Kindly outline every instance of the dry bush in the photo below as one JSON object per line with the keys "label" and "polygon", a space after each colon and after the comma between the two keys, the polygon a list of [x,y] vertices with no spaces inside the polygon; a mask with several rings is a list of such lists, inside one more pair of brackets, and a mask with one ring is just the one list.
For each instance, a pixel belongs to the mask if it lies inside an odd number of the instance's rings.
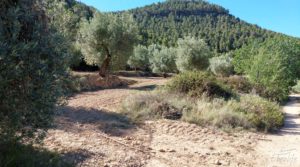
{"label": "dry bush", "polygon": [[231,98],[231,97],[235,96],[234,92],[233,92],[225,85],[220,82],[212,75],[206,72],[194,71],[192,72],[188,72],[182,73],[174,77],[171,81],[167,86],[168,90],[174,93],[181,93],[186,94],[192,97],[200,97],[204,95],[204,94],[210,98],[217,98],[221,97],[227,99]]}
{"label": "dry bush", "polygon": [[232,89],[240,93],[249,93],[251,92],[253,87],[246,77],[242,76],[234,75],[235,76],[223,77],[219,78],[219,80],[223,82],[226,85]]}
{"label": "dry bush", "polygon": [[155,91],[153,92],[146,92],[133,95],[127,98],[123,103],[121,108],[121,112],[130,118],[134,122],[140,122],[146,120],[166,118],[167,119],[181,119],[182,113],[186,110],[192,109],[191,104],[188,100],[172,94],[166,92],[160,91]]}
{"label": "dry bush", "polygon": [[253,128],[259,131],[271,131],[276,130],[282,126],[284,122],[284,116],[279,105],[275,103],[255,95],[242,95],[239,100],[233,100],[225,101],[222,99],[215,99],[209,102],[206,98],[201,98],[197,103],[197,107],[183,114],[182,120],[200,125],[212,125],[221,128],[238,128],[251,129]]}
{"label": "dry bush", "polygon": [[105,78],[100,77],[97,73],[73,73],[73,74],[66,78],[66,84],[64,85],[65,89],[66,90],[67,90],[71,93],[76,93],[76,92],[93,90],[101,88],[113,88],[123,86],[127,86],[135,83],[136,81],[126,79],[122,79],[116,76],[112,75],[108,76]]}
{"label": "dry bush", "polygon": [[205,126],[209,125],[224,129],[228,129],[241,128],[247,129],[254,128],[251,124],[251,123],[247,118],[245,114],[240,112],[235,112],[230,106],[230,102],[225,101],[222,99],[214,99],[211,101],[207,100],[207,98],[203,97],[197,101],[195,108],[183,114],[182,120],[187,122],[194,123],[198,125]]}
{"label": "dry bush", "polygon": [[134,122],[140,122],[146,120],[167,118],[165,119],[179,119],[202,126],[212,126],[226,130],[235,129],[255,129],[261,131],[270,131],[275,130],[282,126],[284,118],[280,108],[278,104],[259,97],[254,95],[242,95],[239,100],[233,99],[228,101],[216,98],[212,99],[205,96],[200,97],[196,99],[188,98],[186,96],[173,94],[163,91],[155,91],[153,92],[148,92],[137,94],[127,98],[124,102],[121,111]]}
{"label": "dry bush", "polygon": [[253,124],[256,129],[264,131],[269,131],[276,130],[283,126],[284,122],[284,115],[280,106],[276,103],[263,98],[256,95],[244,95],[242,96],[241,96],[239,101],[234,101],[230,106],[234,111],[239,112],[246,114],[249,121]]}

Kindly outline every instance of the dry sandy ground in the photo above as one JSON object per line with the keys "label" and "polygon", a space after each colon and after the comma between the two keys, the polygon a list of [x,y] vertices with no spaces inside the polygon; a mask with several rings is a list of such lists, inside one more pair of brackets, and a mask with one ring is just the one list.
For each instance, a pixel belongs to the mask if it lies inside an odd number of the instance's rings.
{"label": "dry sandy ground", "polygon": [[[295,142],[299,132],[292,130],[288,132],[289,128],[296,128],[293,122],[290,123],[279,135],[269,136],[271,141],[261,141],[262,135],[248,132],[232,133],[226,133],[216,129],[199,127],[195,125],[177,121],[164,120],[148,122],[138,126],[130,124],[122,115],[118,114],[118,106],[128,95],[140,91],[150,91],[158,85],[162,85],[168,80],[161,78],[129,78],[137,81],[137,83],[127,88],[108,89],[82,93],[70,98],[67,106],[58,109],[60,113],[56,119],[54,128],[50,130],[45,142],[45,147],[49,149],[61,152],[68,161],[73,161],[77,166],[134,167],[199,167],[220,166],[245,167],[266,165],[270,159],[268,153],[277,147],[280,153],[281,148],[287,148],[284,143],[293,137],[291,142]],[[287,115],[291,117],[290,121],[296,121],[297,115]],[[291,104],[290,108],[296,107]],[[261,148],[266,152],[260,151]],[[300,149],[291,147],[293,149]]]}
{"label": "dry sandy ground", "polygon": [[300,115],[299,117],[300,111],[300,95],[290,95],[291,101],[284,106],[283,109],[286,115],[285,125],[278,133],[271,135],[266,135],[265,138],[266,140],[258,142],[256,150],[260,158],[258,162],[259,166],[272,167],[300,167]]}

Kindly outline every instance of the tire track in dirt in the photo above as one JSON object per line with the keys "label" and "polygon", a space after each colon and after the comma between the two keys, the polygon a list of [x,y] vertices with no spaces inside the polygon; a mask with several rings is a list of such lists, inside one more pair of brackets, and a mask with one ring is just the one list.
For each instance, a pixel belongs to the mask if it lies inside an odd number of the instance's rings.
{"label": "tire track in dirt", "polygon": [[56,117],[55,128],[51,129],[45,141],[45,147],[51,150],[55,150],[64,154],[66,159],[70,161],[76,162],[77,166],[91,166],[122,167],[140,167],[144,166],[149,167],[189,167],[214,166],[218,165],[225,166],[239,166],[248,167],[252,166],[253,162],[248,160],[253,159],[255,154],[252,148],[256,145],[255,134],[243,132],[236,134],[225,133],[219,130],[200,127],[199,126],[178,121],[161,120],[159,121],[149,121],[142,125],[136,126],[128,124],[121,115],[116,113],[116,109],[127,96],[138,91],[148,90],[156,85],[162,85],[168,80],[161,78],[125,78],[136,80],[137,83],[126,88],[107,89],[98,91],[81,93],[69,99],[67,107],[59,108],[61,114]]}
{"label": "tire track in dirt", "polygon": [[[255,134],[247,133],[229,134],[216,129],[204,128],[191,124],[175,121],[163,120],[148,123],[152,124],[154,131],[153,135],[154,137],[152,141],[151,148],[156,151],[155,157],[148,162],[147,166],[167,166],[178,167],[185,166],[189,167],[202,166],[214,166],[218,165],[225,166],[252,166],[253,162],[248,159],[253,159],[255,154],[253,148],[255,144]],[[165,160],[169,160],[167,164]]]}

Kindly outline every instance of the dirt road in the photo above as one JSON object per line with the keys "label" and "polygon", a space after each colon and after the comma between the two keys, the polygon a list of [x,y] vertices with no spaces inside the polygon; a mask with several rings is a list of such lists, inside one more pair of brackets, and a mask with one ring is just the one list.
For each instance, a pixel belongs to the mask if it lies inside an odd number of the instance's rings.
{"label": "dirt road", "polygon": [[258,162],[258,166],[267,167],[286,167],[291,166],[296,167],[300,167],[300,115],[299,117],[300,111],[300,95],[294,95],[290,97],[291,101],[284,106],[283,109],[286,115],[285,121],[285,125],[278,133],[271,135],[266,135],[264,140],[259,142],[256,149],[259,156]]}
{"label": "dirt road", "polygon": [[149,167],[174,167],[229,166],[238,166],[247,167],[253,166],[256,156],[254,148],[256,145],[257,140],[260,136],[256,134],[247,132],[233,133],[226,133],[219,130],[200,127],[195,125],[177,121],[164,120],[147,122],[138,126],[130,124],[124,116],[118,113],[118,105],[130,94],[141,91],[150,91],[158,85],[164,84],[167,80],[162,78],[129,78],[137,81],[137,83],[127,88],[108,89],[82,93],[70,98],[67,106],[58,109],[60,114],[56,118],[55,127],[50,130],[45,142],[45,147],[51,150],[57,151],[63,154],[65,159],[69,161],[73,161],[77,166],[136,167],[144,166]]}

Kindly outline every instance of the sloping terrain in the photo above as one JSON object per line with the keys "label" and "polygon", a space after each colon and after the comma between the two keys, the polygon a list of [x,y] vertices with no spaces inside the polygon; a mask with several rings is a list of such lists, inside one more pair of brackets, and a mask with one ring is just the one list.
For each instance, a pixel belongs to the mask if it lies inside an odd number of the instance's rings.
{"label": "sloping terrain", "polygon": [[138,24],[141,36],[143,37],[142,43],[146,45],[155,44],[161,44],[171,46],[176,45],[177,39],[182,38],[188,35],[201,38],[205,40],[211,48],[217,52],[228,52],[237,49],[246,44],[254,40],[263,41],[268,38],[279,35],[279,34],[262,28],[256,25],[248,23],[230,14],[230,12],[221,6],[213,4],[203,0],[167,0],[167,1],[130,10]]}

